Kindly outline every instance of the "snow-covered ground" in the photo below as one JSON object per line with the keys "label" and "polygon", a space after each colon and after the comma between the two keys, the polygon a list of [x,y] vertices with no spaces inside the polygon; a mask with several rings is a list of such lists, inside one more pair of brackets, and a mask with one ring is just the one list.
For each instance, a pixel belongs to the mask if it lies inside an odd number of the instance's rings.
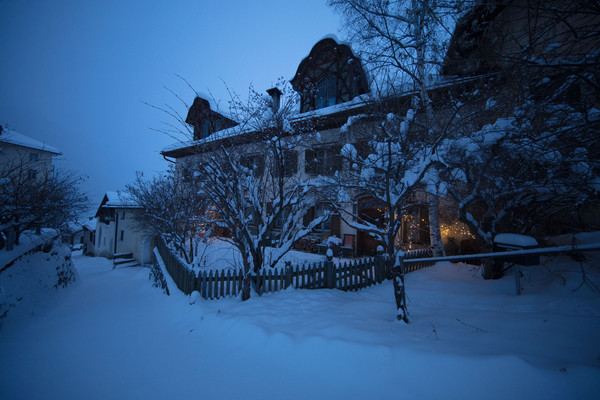
{"label": "snow-covered ground", "polygon": [[[396,321],[391,282],[353,293],[330,290],[289,290],[252,298],[243,303],[236,299],[213,301],[198,300],[195,304],[172,288],[172,296],[166,296],[151,284],[147,267],[112,269],[111,260],[73,255],[79,275],[78,283],[59,292],[53,306],[34,316],[6,321],[0,331],[0,399],[162,399],[166,398],[253,399],[600,399],[600,295],[585,285],[573,292],[582,280],[579,265],[566,256],[556,257],[544,267],[523,268],[523,295],[516,296],[512,273],[497,281],[483,281],[477,268],[463,264],[444,263],[406,275],[411,324]],[[598,282],[598,253],[588,253],[588,276]]]}

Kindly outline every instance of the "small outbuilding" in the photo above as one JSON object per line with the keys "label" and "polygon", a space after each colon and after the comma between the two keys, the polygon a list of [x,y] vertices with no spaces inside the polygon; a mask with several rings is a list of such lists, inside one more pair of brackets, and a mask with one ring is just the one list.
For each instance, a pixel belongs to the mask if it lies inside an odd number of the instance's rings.
{"label": "small outbuilding", "polygon": [[142,209],[127,193],[113,192],[106,192],[95,216],[97,221],[95,231],[94,254],[111,259],[121,259],[142,264],[149,263],[152,259],[153,237],[142,229],[137,221],[136,216]]}

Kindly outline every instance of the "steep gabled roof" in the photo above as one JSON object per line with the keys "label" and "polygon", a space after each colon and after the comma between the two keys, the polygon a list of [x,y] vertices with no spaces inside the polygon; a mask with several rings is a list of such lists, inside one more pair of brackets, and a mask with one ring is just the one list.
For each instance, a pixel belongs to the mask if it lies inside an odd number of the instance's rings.
{"label": "steep gabled roof", "polygon": [[86,229],[90,231],[94,231],[96,230],[97,220],[96,218],[92,218],[84,223],[83,225],[83,229]]}

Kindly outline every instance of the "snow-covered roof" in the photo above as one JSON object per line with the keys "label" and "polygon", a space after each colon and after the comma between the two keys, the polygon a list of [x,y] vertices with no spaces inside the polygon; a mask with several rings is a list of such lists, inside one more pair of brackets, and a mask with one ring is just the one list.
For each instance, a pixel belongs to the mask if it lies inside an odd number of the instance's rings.
{"label": "snow-covered roof", "polygon": [[100,214],[100,210],[104,208],[141,208],[131,195],[127,193],[117,192],[106,192],[95,215],[97,218]]}
{"label": "snow-covered roof", "polygon": [[[205,138],[197,140],[183,141],[169,145],[163,148],[162,153],[166,153],[191,148],[220,140],[251,133],[256,131],[251,125],[238,125],[233,127],[218,131]],[[325,116],[333,114],[358,108],[367,104],[371,99],[371,95],[368,93],[356,97],[348,102],[337,104],[327,107],[298,114],[290,119],[293,121],[299,121],[312,118]]]}
{"label": "snow-covered roof", "polygon": [[233,127],[225,129],[215,132],[207,137],[199,140],[183,141],[166,146],[160,153],[166,153],[187,148],[198,146],[216,141],[241,135],[246,133],[250,133],[254,131],[251,127],[247,125],[243,126],[242,125],[238,125]]}
{"label": "snow-covered roof", "polygon": [[81,224],[80,223],[72,222],[68,222],[64,228],[65,232],[70,233],[74,233],[82,230],[83,228]]}
{"label": "snow-covered roof", "polygon": [[[290,122],[300,122],[306,120],[331,116],[345,112],[360,112],[360,108],[366,106],[371,102],[377,99],[377,95],[370,92],[355,97],[349,101],[318,109],[312,110],[292,116]],[[161,152],[163,155],[172,156],[164,153],[176,152],[224,139],[231,138],[256,131],[249,125],[238,125],[233,127],[218,131],[203,139],[187,141],[183,141],[166,146]],[[429,83],[428,89],[433,90],[462,84],[468,82],[497,75],[497,72],[488,74],[470,77],[452,77],[438,76]],[[389,99],[401,98],[417,94],[417,92],[414,88],[406,86],[401,88],[395,87],[396,91],[389,89],[388,93],[378,94]]]}
{"label": "snow-covered roof", "polygon": [[93,218],[87,221],[83,224],[83,228],[87,229],[91,231],[95,231],[96,228],[97,220],[96,218]]}
{"label": "snow-covered roof", "polygon": [[51,153],[55,155],[62,155],[61,151],[38,140],[34,139],[10,129],[4,128],[0,132],[0,143],[6,143],[25,147],[38,150],[45,151]]}
{"label": "snow-covered roof", "polygon": [[326,107],[308,111],[303,113],[299,113],[298,115],[291,118],[292,121],[298,121],[317,117],[321,117],[330,115],[335,114],[340,112],[352,110],[366,105],[374,99],[371,93],[367,93],[355,97],[351,100],[347,102],[336,104]]}
{"label": "snow-covered roof", "polygon": [[102,207],[113,208],[118,208],[131,207],[135,208],[139,207],[136,201],[127,193],[109,191],[105,193],[105,197],[102,204]]}
{"label": "snow-covered roof", "polygon": [[127,193],[110,191],[106,192],[100,205],[96,213],[95,217],[99,217],[101,209],[112,208],[132,208],[143,208]]}

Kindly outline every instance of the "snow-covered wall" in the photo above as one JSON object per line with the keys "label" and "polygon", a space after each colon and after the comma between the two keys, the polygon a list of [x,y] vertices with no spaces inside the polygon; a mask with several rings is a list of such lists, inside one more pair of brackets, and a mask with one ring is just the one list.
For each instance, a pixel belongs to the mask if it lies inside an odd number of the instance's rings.
{"label": "snow-covered wall", "polygon": [[52,153],[36,149],[27,148],[9,143],[0,142],[0,170],[5,166],[11,166],[22,165],[29,169],[35,170],[39,175],[51,170],[52,160]]}
{"label": "snow-covered wall", "polygon": [[135,218],[135,209],[128,208],[120,209],[118,208],[114,210],[114,217],[108,223],[98,222],[96,226],[95,249],[95,255],[109,258],[113,258],[113,254],[126,253],[132,253],[134,258],[142,264],[150,262],[152,258],[152,239],[150,235],[140,231]]}

